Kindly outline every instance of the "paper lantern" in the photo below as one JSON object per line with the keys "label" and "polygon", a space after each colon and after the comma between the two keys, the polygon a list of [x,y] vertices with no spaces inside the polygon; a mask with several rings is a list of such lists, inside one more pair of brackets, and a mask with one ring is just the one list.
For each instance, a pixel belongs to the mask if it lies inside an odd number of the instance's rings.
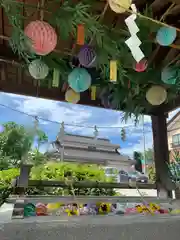
{"label": "paper lantern", "polygon": [[110,8],[111,8],[111,10],[117,13],[122,13],[126,12],[127,8],[128,10],[131,5],[132,1],[133,0],[108,0]]}
{"label": "paper lantern", "polygon": [[156,106],[160,105],[166,100],[167,96],[167,92],[165,88],[161,86],[152,86],[147,92],[146,94],[146,98],[148,102],[152,105]]}
{"label": "paper lantern", "polygon": [[148,65],[147,60],[143,60],[145,59],[141,60],[140,62],[136,63],[134,68],[136,72],[144,72],[147,68]]}
{"label": "paper lantern", "polygon": [[160,45],[164,46],[168,46],[172,44],[176,38],[177,34],[176,29],[172,27],[161,27],[158,31],[156,36],[156,40]]}
{"label": "paper lantern", "polygon": [[36,216],[36,208],[34,204],[30,203],[29,203],[25,205],[24,210],[24,216],[28,217],[29,216]]}
{"label": "paper lantern", "polygon": [[42,79],[46,78],[49,72],[49,69],[47,65],[42,61],[38,59],[37,59],[33,61],[29,64],[29,72],[31,76],[35,79]]}
{"label": "paper lantern", "polygon": [[54,211],[58,210],[61,206],[61,203],[49,203],[48,205],[47,203],[46,209],[47,207],[47,211]]}
{"label": "paper lantern", "polygon": [[78,57],[80,64],[84,66],[85,67],[89,68],[91,67],[95,67],[96,61],[96,54],[95,52],[90,46],[86,45],[82,47],[78,55]]}
{"label": "paper lantern", "polygon": [[176,82],[177,76],[177,72],[176,70],[169,67],[164,69],[163,70],[161,73],[161,79],[164,83],[169,84],[175,84]]}
{"label": "paper lantern", "polygon": [[65,95],[65,99],[67,102],[75,104],[79,102],[80,100],[80,94],[71,89],[70,89],[66,91]]}
{"label": "paper lantern", "polygon": [[90,87],[91,83],[91,77],[87,70],[83,68],[76,68],[69,74],[68,78],[68,82],[70,87],[76,92],[83,92],[85,91]]}
{"label": "paper lantern", "polygon": [[45,204],[41,203],[37,203],[36,206],[36,215],[39,216],[43,216],[47,215],[47,209]]}
{"label": "paper lantern", "polygon": [[26,36],[32,41],[32,49],[36,54],[44,56],[52,52],[55,48],[57,44],[57,35],[55,31],[52,26],[48,23],[43,21],[35,20],[37,21],[33,21],[26,26],[25,31],[24,31]]}

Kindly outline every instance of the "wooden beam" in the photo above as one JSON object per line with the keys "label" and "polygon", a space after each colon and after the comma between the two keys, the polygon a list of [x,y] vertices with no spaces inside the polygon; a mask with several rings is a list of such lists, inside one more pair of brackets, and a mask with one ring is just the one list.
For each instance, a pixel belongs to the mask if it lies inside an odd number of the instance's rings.
{"label": "wooden beam", "polygon": [[[12,83],[8,83],[8,81],[1,81],[0,84],[0,91],[8,93],[11,93],[21,95],[36,97],[37,96],[36,92],[37,92],[36,86],[26,83],[20,84]],[[49,89],[45,87],[39,87],[38,90],[38,97],[41,98],[53,100],[58,101],[65,101],[65,94],[61,92],[59,88],[53,88]],[[94,100],[91,100],[89,91],[87,91],[81,94],[81,99],[79,103],[80,104],[91,106],[99,107],[103,107],[101,104],[100,100],[97,99],[93,101]]]}
{"label": "wooden beam", "polygon": [[159,107],[159,112],[169,113],[169,112],[173,111],[178,108],[180,107],[180,95],[179,95],[176,97],[177,98],[168,103],[163,105],[160,106],[162,107]]}
{"label": "wooden beam", "polygon": [[[112,188],[120,189],[124,189],[129,188],[136,189],[136,186],[128,183],[114,183],[102,182],[84,181],[78,181],[73,183],[73,187],[76,188],[99,188],[114,189]],[[29,180],[29,182],[28,186],[31,187],[58,187],[69,188],[69,186],[63,181],[45,180]],[[156,184],[153,184],[137,183],[137,187],[140,189],[156,189]]]}

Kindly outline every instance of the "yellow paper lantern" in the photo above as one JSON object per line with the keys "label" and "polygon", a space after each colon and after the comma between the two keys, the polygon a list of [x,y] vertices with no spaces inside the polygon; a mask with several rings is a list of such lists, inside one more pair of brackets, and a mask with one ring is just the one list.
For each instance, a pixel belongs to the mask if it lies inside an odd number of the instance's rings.
{"label": "yellow paper lantern", "polygon": [[132,3],[132,0],[108,0],[110,8],[111,8],[111,10],[117,13],[122,13],[126,12],[127,9],[129,9]]}
{"label": "yellow paper lantern", "polygon": [[146,96],[146,98],[148,102],[152,105],[157,106],[162,104],[167,98],[167,92],[165,88],[161,86],[153,86],[147,91]]}
{"label": "yellow paper lantern", "polygon": [[46,204],[48,205],[46,206],[48,211],[52,211],[57,210],[61,207],[61,203],[48,203],[50,204]]}
{"label": "yellow paper lantern", "polygon": [[65,94],[65,99],[67,102],[74,103],[75,104],[79,102],[80,98],[80,93],[78,93],[71,89],[68,89]]}

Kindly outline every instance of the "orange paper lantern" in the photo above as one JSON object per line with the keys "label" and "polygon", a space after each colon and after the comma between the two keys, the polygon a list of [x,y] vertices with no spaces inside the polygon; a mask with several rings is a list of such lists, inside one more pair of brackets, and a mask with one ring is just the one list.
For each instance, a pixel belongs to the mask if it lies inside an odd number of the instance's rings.
{"label": "orange paper lantern", "polygon": [[36,20],[38,21],[34,21],[28,24],[25,29],[25,34],[32,42],[32,50],[38,55],[44,56],[52,52],[55,48],[57,44],[57,35],[55,31],[51,25],[49,23],[42,21]]}

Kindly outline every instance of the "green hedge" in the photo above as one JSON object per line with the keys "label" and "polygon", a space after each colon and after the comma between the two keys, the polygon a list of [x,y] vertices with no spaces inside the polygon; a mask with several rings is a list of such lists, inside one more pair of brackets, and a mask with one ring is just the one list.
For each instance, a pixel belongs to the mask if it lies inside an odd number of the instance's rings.
{"label": "green hedge", "polygon": [[[106,182],[113,182],[115,179],[106,177],[103,169],[95,165],[76,164],[64,163],[60,163],[50,162],[47,164],[33,167],[31,173],[31,179],[36,180],[64,180],[64,173],[70,171],[72,172],[74,181],[81,181],[86,180]],[[71,195],[71,190],[69,189],[57,188],[59,187],[51,188],[44,188],[33,188],[27,190],[27,194],[50,194],[67,195]],[[9,169],[0,171],[0,188],[6,187],[11,184],[12,179],[19,175],[19,169]],[[116,195],[115,191],[112,189],[91,189],[85,188],[87,189],[75,189],[75,193],[78,195]]]}

